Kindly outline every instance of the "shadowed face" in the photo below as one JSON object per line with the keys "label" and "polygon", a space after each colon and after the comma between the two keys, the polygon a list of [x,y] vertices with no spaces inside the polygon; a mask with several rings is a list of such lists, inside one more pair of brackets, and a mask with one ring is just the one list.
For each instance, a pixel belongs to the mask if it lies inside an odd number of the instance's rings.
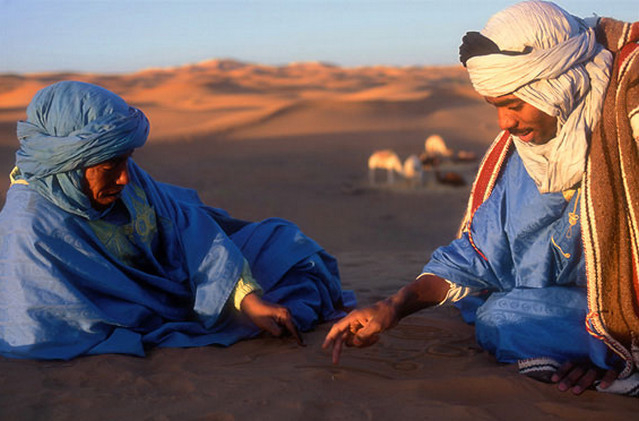
{"label": "shadowed face", "polygon": [[507,130],[513,135],[518,137],[524,142],[530,142],[537,145],[545,144],[556,136],[557,128],[557,118],[549,115],[541,111],[535,107],[525,102],[514,95],[510,94],[497,97],[484,97],[487,102],[497,108],[499,125],[502,130]]}
{"label": "shadowed face", "polygon": [[100,210],[107,207],[116,201],[119,197],[121,192],[129,181],[127,164],[132,152],[126,154],[92,166],[85,168],[84,179],[85,192],[91,201],[93,208]]}

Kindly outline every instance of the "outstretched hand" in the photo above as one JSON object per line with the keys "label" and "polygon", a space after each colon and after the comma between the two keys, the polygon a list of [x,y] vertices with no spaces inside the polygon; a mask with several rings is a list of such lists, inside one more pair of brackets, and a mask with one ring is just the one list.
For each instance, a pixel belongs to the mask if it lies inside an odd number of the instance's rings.
{"label": "outstretched hand", "polygon": [[414,312],[441,302],[446,298],[450,289],[450,283],[444,279],[432,274],[427,273],[421,275],[413,282],[403,287],[396,293],[384,300],[378,302],[372,306],[352,311],[344,318],[334,324],[326,337],[322,347],[326,349],[332,349],[332,360],[334,364],[338,364],[344,343],[348,346],[363,347],[371,345],[377,342],[381,333],[395,326],[400,319]]}
{"label": "outstretched hand", "polygon": [[615,370],[609,370],[605,371],[596,367],[591,363],[575,363],[570,361],[563,364],[551,377],[551,381],[558,384],[558,390],[563,391],[571,390],[574,394],[578,395],[595,384],[596,381],[600,381],[598,386],[603,389],[608,388],[616,379],[619,373]]}
{"label": "outstretched hand", "polygon": [[288,309],[282,306],[264,301],[256,293],[249,293],[242,301],[240,305],[241,311],[259,328],[268,332],[274,336],[279,337],[288,333],[292,335],[300,347],[305,345]]}
{"label": "outstretched hand", "polygon": [[332,360],[333,364],[338,364],[344,343],[348,346],[361,347],[369,346],[375,343],[379,340],[379,334],[397,324],[399,319],[393,306],[387,301],[381,301],[373,306],[355,310],[333,325],[326,337],[324,342],[322,348],[332,350]]}

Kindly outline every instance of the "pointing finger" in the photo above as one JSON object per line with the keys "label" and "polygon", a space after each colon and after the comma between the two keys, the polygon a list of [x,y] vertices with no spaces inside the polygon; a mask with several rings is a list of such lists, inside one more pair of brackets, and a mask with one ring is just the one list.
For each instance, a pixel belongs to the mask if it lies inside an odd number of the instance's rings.
{"label": "pointing finger", "polygon": [[343,336],[340,336],[335,339],[333,346],[332,353],[332,362],[334,365],[338,365],[339,363],[340,356],[343,348],[344,338]]}
{"label": "pointing finger", "polygon": [[295,339],[296,341],[299,346],[306,346],[297,328],[290,315],[291,314],[287,312],[287,316],[284,321],[284,324],[286,328],[291,334]]}
{"label": "pointing finger", "polygon": [[349,322],[343,319],[333,325],[325,338],[322,348],[326,349],[330,348],[334,344],[338,337],[342,336],[344,332],[349,331]]}

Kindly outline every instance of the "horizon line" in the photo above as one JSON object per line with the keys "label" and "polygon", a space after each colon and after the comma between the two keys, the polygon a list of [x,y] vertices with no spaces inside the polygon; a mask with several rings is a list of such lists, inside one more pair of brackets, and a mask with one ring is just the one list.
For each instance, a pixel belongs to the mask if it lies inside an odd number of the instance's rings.
{"label": "horizon line", "polygon": [[273,68],[283,68],[306,65],[319,65],[330,68],[349,69],[380,68],[408,69],[415,68],[449,68],[462,67],[461,63],[441,64],[387,64],[343,65],[326,60],[291,61],[286,63],[272,64],[242,59],[223,57],[206,59],[195,62],[189,62],[177,65],[157,66],[142,67],[136,70],[103,71],[83,70],[62,69],[56,70],[18,71],[0,71],[0,76],[4,77],[9,76],[31,76],[61,74],[102,75],[130,75],[140,73],[155,71],[171,71],[188,68],[199,67],[204,67],[208,64],[218,63],[227,64],[231,66],[236,65],[235,67],[225,69],[223,66],[217,68],[220,70],[233,70],[241,67],[254,66]]}

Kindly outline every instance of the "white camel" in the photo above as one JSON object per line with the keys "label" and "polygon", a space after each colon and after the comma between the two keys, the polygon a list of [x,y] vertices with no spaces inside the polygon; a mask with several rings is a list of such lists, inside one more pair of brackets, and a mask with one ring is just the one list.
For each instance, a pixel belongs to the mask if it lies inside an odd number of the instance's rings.
{"label": "white camel", "polygon": [[389,149],[376,151],[368,158],[369,178],[370,184],[375,184],[375,171],[378,169],[383,169],[387,170],[387,184],[393,184],[395,180],[395,173],[402,174],[403,170],[402,164],[397,154],[393,151]]}
{"label": "white camel", "polygon": [[404,178],[408,180],[410,184],[414,186],[418,186],[422,185],[423,181],[423,166],[422,162],[418,156],[412,153],[405,161],[403,167],[403,174]]}
{"label": "white camel", "polygon": [[418,156],[413,154],[408,157],[403,164],[397,154],[391,150],[387,149],[385,150],[375,151],[369,158],[368,163],[370,184],[375,185],[375,172],[379,169],[385,169],[387,172],[387,184],[394,184],[395,180],[395,173],[404,178],[414,185],[421,185],[423,178],[423,168],[422,163]]}
{"label": "white camel", "polygon": [[450,158],[453,154],[453,150],[449,149],[446,145],[445,141],[441,136],[437,134],[433,134],[425,140],[425,153],[426,157],[433,158],[437,157],[444,158]]}

